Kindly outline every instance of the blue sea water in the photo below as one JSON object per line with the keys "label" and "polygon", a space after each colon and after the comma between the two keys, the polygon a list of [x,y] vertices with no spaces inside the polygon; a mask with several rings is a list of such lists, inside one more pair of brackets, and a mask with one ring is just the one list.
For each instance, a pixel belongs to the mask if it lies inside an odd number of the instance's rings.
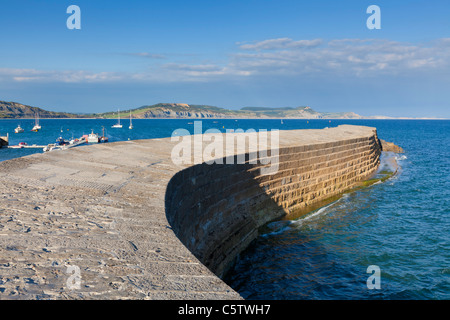
{"label": "blue sea water", "polygon": [[[450,121],[389,121],[359,122],[376,126],[380,137],[388,141],[392,141],[404,148],[407,153],[398,156],[400,171],[397,175],[383,183],[348,194],[331,204],[294,221],[277,221],[268,225],[268,231],[257,238],[242,255],[227,279],[228,283],[247,299],[331,300],[372,299],[413,300],[450,299]],[[373,273],[367,273],[369,266],[378,266],[380,271],[380,289],[369,289],[367,283]]]}
{"label": "blue sea water", "polygon": [[[302,129],[332,127],[342,124],[366,125],[376,127],[380,138],[396,143],[405,149],[405,154],[398,155],[399,173],[385,182],[347,194],[337,201],[298,219],[291,221],[282,220],[270,223],[264,232],[247,248],[225,280],[246,299],[318,300],[339,299],[450,299],[450,120],[330,120],[285,120],[283,125],[280,120],[220,119],[202,121],[203,131],[213,127],[220,130],[231,129]],[[134,130],[128,130],[128,120],[123,120],[123,129],[111,129],[116,120],[72,119],[41,119],[42,131],[30,132],[35,120],[0,120],[0,136],[9,133],[11,145],[21,142],[44,145],[52,143],[60,136],[67,139],[94,132],[101,133],[103,125],[110,142],[116,141],[170,137],[175,129],[184,128],[193,133],[193,120],[177,119],[133,119]],[[0,161],[15,158],[42,151],[38,149],[4,149],[0,150]],[[378,266],[380,270],[380,289],[369,289],[366,282],[372,273],[367,273],[368,266]],[[15,134],[14,129],[19,123],[26,131],[21,134]]]}

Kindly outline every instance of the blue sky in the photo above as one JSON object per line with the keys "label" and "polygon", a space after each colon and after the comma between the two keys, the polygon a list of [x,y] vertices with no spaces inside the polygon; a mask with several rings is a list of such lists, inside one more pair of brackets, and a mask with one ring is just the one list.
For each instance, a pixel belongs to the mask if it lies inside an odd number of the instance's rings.
{"label": "blue sky", "polygon": [[[163,102],[174,102],[211,105],[234,109],[248,106],[281,107],[307,105],[319,111],[353,111],[364,116],[379,115],[415,117],[450,117],[450,1],[365,1],[361,0],[331,1],[235,0],[221,1],[158,1],[42,0],[12,1],[0,0],[0,13],[2,24],[0,31],[0,100],[15,101],[56,111],[83,112],[99,112],[138,107]],[[73,3],[81,8],[81,30],[68,30],[66,8]],[[368,30],[366,8],[373,3],[381,8],[381,30]]]}

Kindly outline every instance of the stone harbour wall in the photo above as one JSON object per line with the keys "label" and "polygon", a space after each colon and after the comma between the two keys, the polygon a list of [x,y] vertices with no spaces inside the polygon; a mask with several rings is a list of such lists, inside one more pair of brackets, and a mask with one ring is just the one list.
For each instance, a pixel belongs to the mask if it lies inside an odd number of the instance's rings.
{"label": "stone harbour wall", "polygon": [[375,130],[369,130],[365,136],[336,139],[335,141],[300,145],[281,146],[279,150],[279,169],[274,175],[260,175],[261,164],[208,165],[204,164],[193,166],[179,172],[171,179],[166,192],[166,210],[168,219],[179,239],[212,271],[220,277],[224,276],[239,253],[243,251],[258,234],[258,228],[270,221],[301,212],[306,212],[315,205],[334,197],[356,186],[358,182],[365,180],[375,173],[380,162],[381,147]]}
{"label": "stone harbour wall", "polygon": [[[78,299],[163,299],[167,300],[206,299],[243,299],[238,293],[221,279],[236,258],[258,234],[258,229],[267,222],[309,210],[351,188],[374,173],[380,161],[380,147],[375,128],[356,126],[341,126],[322,130],[280,130],[276,173],[265,175],[260,160],[255,164],[175,164],[172,157],[175,144],[170,138],[112,142],[32,155],[0,162],[0,300],[19,299],[43,300]],[[72,282],[76,274],[79,282]]]}

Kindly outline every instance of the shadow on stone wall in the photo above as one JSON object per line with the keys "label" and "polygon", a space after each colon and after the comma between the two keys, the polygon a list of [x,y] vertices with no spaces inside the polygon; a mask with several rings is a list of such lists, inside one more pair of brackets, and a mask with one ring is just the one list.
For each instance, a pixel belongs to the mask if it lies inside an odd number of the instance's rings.
{"label": "shadow on stone wall", "polygon": [[258,234],[258,228],[267,222],[282,217],[286,212],[260,186],[257,178],[259,171],[258,165],[244,164],[207,164],[203,163],[178,172],[170,181],[166,193],[166,215],[176,235],[187,248],[204,264],[213,272],[221,278],[232,265],[236,256],[250,244]]}

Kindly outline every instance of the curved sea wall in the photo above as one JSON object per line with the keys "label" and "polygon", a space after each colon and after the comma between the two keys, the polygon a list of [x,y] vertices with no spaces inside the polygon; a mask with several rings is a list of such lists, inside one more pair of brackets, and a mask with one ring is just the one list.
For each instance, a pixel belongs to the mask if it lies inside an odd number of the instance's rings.
{"label": "curved sea wall", "polygon": [[[247,162],[231,164],[205,163],[200,162],[178,164],[173,154],[179,145],[172,138],[126,141],[71,148],[64,151],[53,151],[0,162],[0,292],[1,299],[243,299],[221,279],[238,255],[258,235],[258,229],[269,221],[308,210],[351,188],[374,173],[379,165],[381,149],[375,128],[356,126],[341,126],[322,130],[283,130],[270,144],[272,151],[268,152],[263,140],[253,140],[246,145],[258,148],[258,161],[252,161],[253,152],[225,147],[227,153],[218,154],[218,159],[230,154],[237,160],[245,153]],[[190,155],[195,158],[204,151],[210,151],[211,135],[183,136],[208,142],[204,145],[193,144]],[[241,138],[245,133],[226,133],[226,137]]]}
{"label": "curved sea wall", "polygon": [[[294,136],[288,137],[283,132],[280,136],[280,146],[278,150],[278,169],[274,174],[262,175],[260,161],[256,164],[217,164],[209,165],[205,163],[189,167],[175,174],[168,184],[166,195],[166,212],[168,220],[177,236],[190,251],[215,274],[222,277],[232,265],[236,257],[256,238],[259,228],[270,221],[305,211],[352,188],[375,173],[380,163],[381,146],[374,128],[355,127],[349,126],[341,126],[337,128],[321,130],[301,130],[311,139],[301,139],[302,135],[293,131]],[[249,159],[248,152],[245,159]]]}

